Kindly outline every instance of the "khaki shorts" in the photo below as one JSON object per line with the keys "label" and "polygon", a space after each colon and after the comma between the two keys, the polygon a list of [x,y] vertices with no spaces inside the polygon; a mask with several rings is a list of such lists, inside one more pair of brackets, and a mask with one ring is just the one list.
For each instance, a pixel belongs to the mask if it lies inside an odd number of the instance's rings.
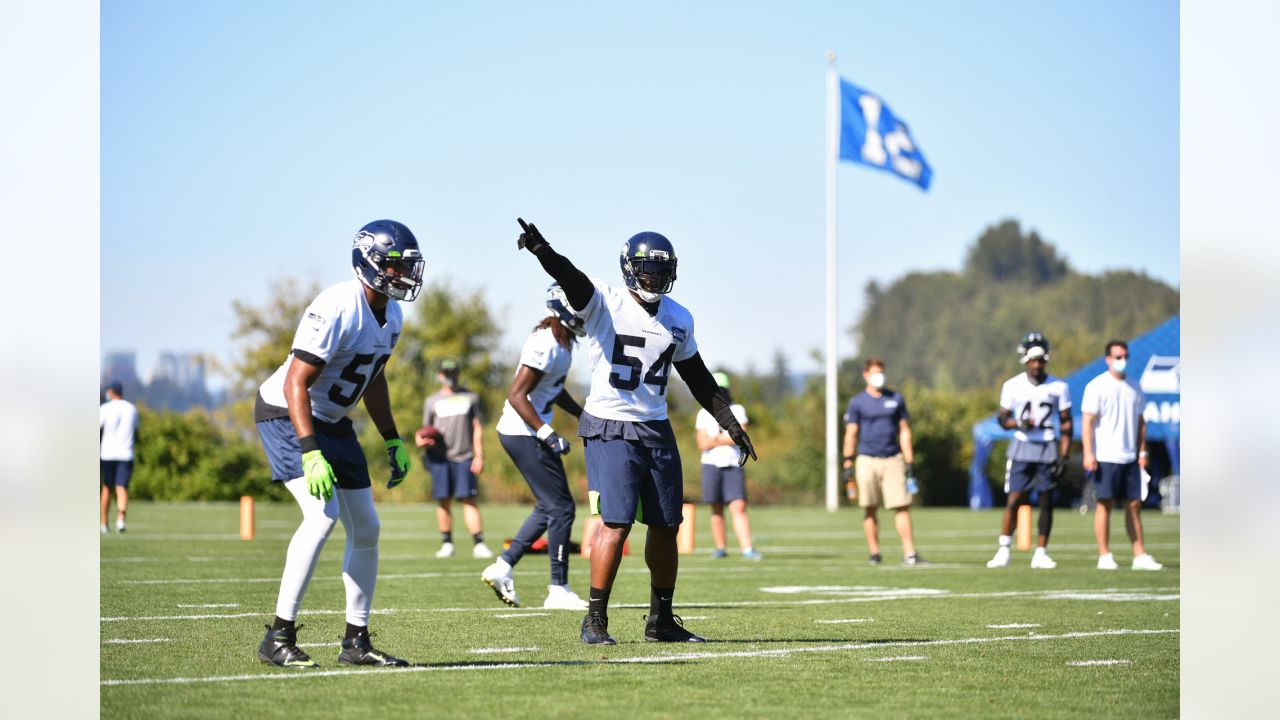
{"label": "khaki shorts", "polygon": [[906,489],[906,465],[901,454],[886,458],[858,455],[855,460],[855,474],[858,490],[858,500],[861,507],[878,507],[883,502],[884,508],[893,510],[910,506],[913,499]]}

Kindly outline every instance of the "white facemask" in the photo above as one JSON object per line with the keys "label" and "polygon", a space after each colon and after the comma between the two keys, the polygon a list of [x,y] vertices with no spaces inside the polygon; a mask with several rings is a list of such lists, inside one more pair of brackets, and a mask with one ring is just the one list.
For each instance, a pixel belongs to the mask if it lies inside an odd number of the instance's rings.
{"label": "white facemask", "polygon": [[1127,358],[1122,358],[1118,359],[1113,359],[1112,366],[1113,371],[1118,374],[1124,374],[1127,367]]}
{"label": "white facemask", "polygon": [[886,380],[885,374],[881,372],[877,372],[869,375],[867,379],[868,382],[873,388],[880,389],[884,387]]}

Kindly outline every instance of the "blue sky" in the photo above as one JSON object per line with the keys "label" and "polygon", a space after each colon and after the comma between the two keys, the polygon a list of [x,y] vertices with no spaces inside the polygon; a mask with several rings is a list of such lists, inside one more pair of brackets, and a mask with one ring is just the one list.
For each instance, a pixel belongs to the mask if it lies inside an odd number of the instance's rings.
{"label": "blue sky", "polygon": [[[956,269],[981,229],[1010,216],[1039,231],[1084,272],[1130,267],[1179,285],[1179,6],[1169,2],[793,3],[473,4],[290,2],[116,2],[102,5],[101,88],[102,350],[135,349],[144,371],[162,349],[231,355],[232,300],[261,302],[274,279],[289,276],[326,285],[349,278],[349,239],[364,222],[387,216],[408,223],[425,246],[428,277],[483,290],[501,319],[512,355],[538,316],[547,279],[532,259],[515,251],[516,215],[536,222],[555,246],[590,274],[617,281],[617,246],[635,231],[656,229],[672,239],[681,261],[674,296],[694,312],[698,341],[710,365],[766,368],[776,347],[785,349],[797,370],[818,370],[808,354],[823,345],[825,50],[836,50],[842,76],[880,95],[906,123],[935,171],[928,193],[890,175],[843,162],[839,169],[841,327],[856,322],[867,280],[889,281],[911,270]],[[842,331],[842,353],[856,350]]]}

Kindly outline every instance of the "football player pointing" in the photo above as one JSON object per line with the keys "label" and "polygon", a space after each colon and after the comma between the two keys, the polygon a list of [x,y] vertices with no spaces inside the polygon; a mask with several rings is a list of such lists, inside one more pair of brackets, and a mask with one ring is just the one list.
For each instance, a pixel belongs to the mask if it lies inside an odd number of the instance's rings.
{"label": "football player pointing", "polygon": [[1017,521],[1017,508],[1027,500],[1032,489],[1038,493],[1039,509],[1037,546],[1031,561],[1032,569],[1052,569],[1057,566],[1047,553],[1047,544],[1052,525],[1053,495],[1057,480],[1065,473],[1072,434],[1071,401],[1066,383],[1046,373],[1050,352],[1049,341],[1037,331],[1025,335],[1017,348],[1020,362],[1026,367],[1026,371],[1006,381],[1002,386],[998,421],[1002,428],[1015,430],[1014,437],[1009,446],[1005,489],[1008,495],[997,553],[986,565],[990,568],[1008,567],[1010,560],[1010,546]]}
{"label": "football player pointing", "polygon": [[579,422],[587,470],[590,509],[603,520],[590,556],[591,582],[588,612],[581,626],[581,640],[589,644],[616,644],[608,632],[607,603],[621,558],[622,546],[636,520],[648,526],[645,557],[651,576],[651,598],[644,636],[648,642],[704,642],[685,628],[672,609],[678,564],[676,539],[683,501],[682,471],[676,441],[667,417],[666,389],[674,366],[700,404],[708,410],[741,450],[740,464],[756,455],[750,439],[734,416],[728,395],[718,386],[697,350],[691,313],[668,296],[676,278],[677,260],[670,240],[655,232],[641,232],[623,244],[620,260],[625,289],[590,280],[566,258],[556,253],[533,225],[519,221],[523,231],[516,245],[534,254],[546,272],[560,284],[572,308],[583,318],[592,385]]}
{"label": "football player pointing", "polygon": [[395,424],[383,369],[401,333],[402,312],[395,300],[413,301],[421,288],[424,262],[416,237],[400,222],[381,220],[364,225],[353,241],[352,262],[356,278],[326,289],[307,307],[284,364],[260,387],[255,408],[255,422],[275,480],[283,482],[300,506],[304,517],[288,548],[274,619],[258,649],[261,661],[283,667],[316,667],[316,663],[297,646],[296,614],[322,549],[340,517],[347,537],[342,569],[346,593],[346,630],[337,662],[352,665],[405,666],[407,662],[372,648],[367,625],[377,576],[380,523],[373,502],[368,466],[347,414],[360,399],[384,439],[391,471],[388,488],[402,483],[410,464]]}

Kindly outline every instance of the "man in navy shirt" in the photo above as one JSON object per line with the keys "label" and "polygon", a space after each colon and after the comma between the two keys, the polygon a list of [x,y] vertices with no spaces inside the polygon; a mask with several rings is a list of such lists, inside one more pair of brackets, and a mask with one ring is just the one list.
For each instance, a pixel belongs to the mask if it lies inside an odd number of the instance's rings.
{"label": "man in navy shirt", "polygon": [[882,501],[886,508],[895,512],[895,525],[903,546],[904,564],[915,565],[923,563],[915,548],[909,510],[915,489],[914,475],[912,470],[913,452],[907,407],[901,394],[885,387],[884,361],[873,356],[865,362],[863,374],[867,389],[850,399],[844,418],[846,425],[843,448],[844,467],[855,474],[858,500],[865,513],[863,522],[872,565],[880,565],[881,557],[878,539],[878,508]]}

